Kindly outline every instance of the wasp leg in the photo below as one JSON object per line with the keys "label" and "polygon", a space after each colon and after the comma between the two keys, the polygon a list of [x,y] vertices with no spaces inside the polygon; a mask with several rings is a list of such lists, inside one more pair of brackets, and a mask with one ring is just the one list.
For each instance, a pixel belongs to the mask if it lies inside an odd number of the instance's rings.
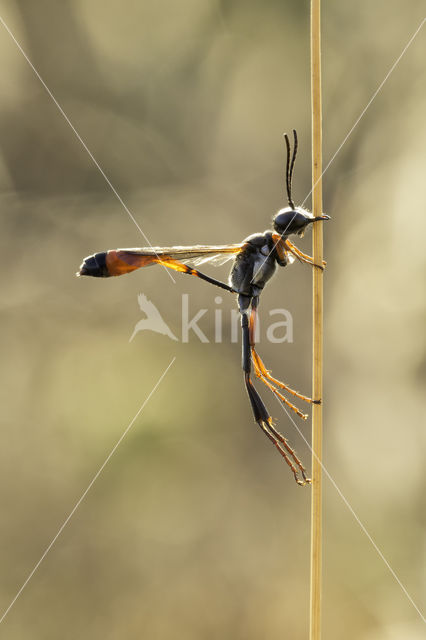
{"label": "wasp leg", "polygon": [[284,243],[286,249],[294,255],[299,261],[310,265],[323,270],[327,263],[323,259],[322,266],[315,264],[312,257],[304,253],[299,249],[287,238]]}
{"label": "wasp leg", "polygon": [[258,355],[255,349],[255,331],[257,319],[258,296],[252,298],[250,321],[249,330],[252,359],[256,376],[285,404],[295,412],[300,417],[305,420],[306,420],[308,416],[302,412],[276,389],[274,385],[278,386],[283,389],[288,391],[299,398],[311,403],[315,401],[295,391],[280,381],[277,380],[271,376]]}
{"label": "wasp leg", "polygon": [[[306,470],[292,448],[288,444],[285,438],[277,431],[271,429],[271,425],[266,426],[265,422],[258,422],[259,425],[267,437],[268,437],[278,450],[292,471],[296,482],[299,486],[304,486],[311,483],[311,479],[306,474]],[[285,448],[290,455],[290,456],[286,454]],[[280,445],[280,441],[283,443],[284,447]],[[299,477],[299,471],[302,478]],[[276,434],[281,437],[276,437]],[[272,432],[272,434],[269,430],[270,428]],[[292,462],[291,458],[293,459],[294,463]]]}
{"label": "wasp leg", "polygon": [[306,475],[306,470],[292,447],[288,443],[287,439],[277,430],[275,428],[272,422],[269,426],[271,433],[275,436],[277,440],[283,444],[285,448],[291,456],[299,469],[303,479],[303,482],[300,482],[296,477],[296,480],[298,483],[303,485],[311,483],[311,479]]}
{"label": "wasp leg", "polygon": [[270,383],[262,376],[262,374],[256,372],[256,367],[255,370],[256,374],[259,378],[276,396],[282,403],[286,405],[300,417],[304,420],[308,420],[308,414],[305,414],[301,411],[294,405],[284,396]]}
{"label": "wasp leg", "polygon": [[297,484],[303,486],[310,482],[306,475],[306,471],[301,462],[293,450],[288,444],[285,438],[275,428],[273,424],[272,418],[258,393],[254,387],[250,377],[252,360],[251,359],[250,332],[248,316],[248,309],[251,301],[250,297],[239,295],[239,305],[241,316],[242,334],[242,366],[244,373],[244,378],[246,387],[253,413],[256,422],[271,442],[273,443],[292,471]]}
{"label": "wasp leg", "polygon": [[284,383],[273,377],[270,372],[265,366],[259,355],[256,351],[254,346],[252,346],[252,357],[255,373],[262,381],[268,380],[274,385],[284,390],[298,398],[312,404],[321,404],[321,400],[314,400],[311,398],[299,393],[298,391],[294,390]]}

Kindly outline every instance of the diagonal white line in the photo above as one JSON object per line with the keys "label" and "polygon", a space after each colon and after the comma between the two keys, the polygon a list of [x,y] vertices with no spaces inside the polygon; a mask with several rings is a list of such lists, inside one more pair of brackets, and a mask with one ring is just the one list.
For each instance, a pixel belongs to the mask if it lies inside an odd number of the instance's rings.
{"label": "diagonal white line", "polygon": [[0,618],[0,624],[1,624],[37,570],[76,511],[107,464],[115,452],[154,393],[175,361],[176,357],[173,358],[158,380],[137,412],[98,470],[81,496],[63,523],[26,579],[13,599]]}
{"label": "diagonal white line", "polygon": [[404,55],[423,26],[426,18],[424,18],[399,55],[380,84],[363,110],[331,158],[318,179],[302,203],[302,207],[311,194],[313,190],[330,166],[348,139],[380,91]]}
{"label": "diagonal white line", "polygon": [[[322,173],[301,204],[301,208],[302,208],[314,189],[330,166],[350,136],[378,94],[389,77],[392,73],[415,38],[421,29],[426,19],[425,17],[411,37],[401,53],[395,61],[367,104],[351,128],[334,154],[329,161]],[[259,266],[251,281],[252,282],[261,269]],[[273,250],[271,250],[266,259],[270,256]],[[284,234],[289,225],[288,225],[281,236]],[[288,222],[290,224],[294,217]],[[277,243],[275,243],[274,248],[276,247]]]}
{"label": "diagonal white line", "polygon": [[322,469],[334,487],[348,509],[374,548],[375,550],[386,566],[399,586],[419,615],[424,623],[426,623],[426,619],[410,595],[407,590],[374,540],[341,490],[338,486],[336,482],[322,462],[318,457],[290,414],[284,405],[276,398],[295,428],[310,450],[312,454],[319,463]]}
{"label": "diagonal white line", "polygon": [[[29,65],[60,112],[87,153],[105,180],[120,203],[151,249],[153,248],[148,238],[125,203],[96,159],[84,141],[59,103],[21,46],[10,29],[1,16],[0,17],[0,21],[3,26],[10,36]],[[176,282],[168,269],[163,264],[162,266],[175,284]],[[154,250],[155,255],[157,255]]]}

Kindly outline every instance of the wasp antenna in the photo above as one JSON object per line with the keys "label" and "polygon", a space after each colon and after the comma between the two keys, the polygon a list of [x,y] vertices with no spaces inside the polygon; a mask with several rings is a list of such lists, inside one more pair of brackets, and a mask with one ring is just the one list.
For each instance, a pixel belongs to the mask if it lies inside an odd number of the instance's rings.
{"label": "wasp antenna", "polygon": [[[291,161],[291,163],[289,171],[289,181],[290,193],[291,195],[292,182],[294,166],[298,148],[298,142],[297,133],[295,129],[293,129],[294,145],[293,153]],[[294,204],[290,205],[294,208]]]}
{"label": "wasp antenna", "polygon": [[[287,151],[286,172],[286,186],[289,206],[294,209],[294,204],[292,200],[291,193],[291,173],[292,169],[290,167],[290,157],[291,153],[290,146],[290,142],[287,134],[283,134],[286,142]],[[294,165],[294,155],[293,153],[292,166]]]}

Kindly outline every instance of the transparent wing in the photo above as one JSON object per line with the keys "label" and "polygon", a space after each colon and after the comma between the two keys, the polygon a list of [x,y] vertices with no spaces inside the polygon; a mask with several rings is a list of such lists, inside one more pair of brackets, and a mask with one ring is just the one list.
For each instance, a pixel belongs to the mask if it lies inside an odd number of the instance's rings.
{"label": "transparent wing", "polygon": [[77,274],[79,276],[109,277],[122,275],[140,268],[158,264],[185,273],[190,273],[191,269],[188,263],[195,265],[210,263],[216,265],[222,264],[231,259],[242,250],[244,243],[230,245],[219,245],[205,246],[201,245],[189,246],[129,248],[105,251],[97,253],[84,259]]}
{"label": "transparent wing", "polygon": [[229,245],[206,245],[159,247],[140,248],[128,249],[120,249],[116,251],[124,251],[128,254],[137,256],[152,257],[152,264],[156,263],[156,258],[178,260],[184,264],[190,264],[197,266],[208,263],[217,266],[219,266],[234,258],[242,249],[244,243]]}
{"label": "transparent wing", "polygon": [[216,266],[220,266],[231,260],[235,257],[236,253],[217,253],[215,254],[200,256],[196,258],[189,258],[181,259],[181,262],[185,264],[192,264],[193,266],[197,266],[202,265],[207,263]]}

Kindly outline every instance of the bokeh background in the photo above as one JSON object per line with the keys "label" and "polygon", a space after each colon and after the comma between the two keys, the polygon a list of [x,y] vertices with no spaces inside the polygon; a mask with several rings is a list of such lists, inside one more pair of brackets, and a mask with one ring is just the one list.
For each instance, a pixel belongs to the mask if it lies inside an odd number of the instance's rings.
{"label": "bokeh background", "polygon": [[[287,467],[254,425],[242,381],[239,345],[214,342],[214,309],[222,308],[225,338],[235,301],[198,280],[177,275],[175,284],[160,267],[112,280],[76,279],[74,273],[85,255],[112,247],[147,245],[4,28],[0,27],[0,153],[2,289],[1,370],[1,608],[3,612],[173,357],[174,364],[0,627],[1,638],[68,639],[296,639],[308,637],[310,490],[297,488]],[[1,15],[153,244],[227,243],[268,228],[273,213],[284,204],[284,130],[298,129],[300,142],[294,185],[294,200],[301,202],[310,190],[309,2],[293,0],[147,0],[136,2],[2,0]],[[419,607],[425,607],[425,552],[424,315],[425,33],[423,28],[324,176],[324,208],[333,218],[325,227],[325,466]],[[328,639],[415,640],[425,636],[422,621],[328,479],[324,483],[324,637]],[[323,2],[324,163],[328,161],[423,18],[423,2],[349,3]],[[299,263],[280,272],[262,296],[263,328],[273,307],[290,309],[294,324],[294,343],[272,346],[261,333],[260,352],[275,374],[307,394],[311,384],[311,272]],[[136,322],[143,317],[136,301],[140,292],[154,302],[173,331],[181,336],[181,294],[189,293],[190,314],[209,309],[199,324],[210,340],[202,344],[194,334],[188,344],[143,331],[128,343]],[[261,390],[275,418],[309,467],[310,451],[276,401]],[[310,440],[310,423],[297,425]],[[227,266],[211,272],[225,280]],[[310,253],[310,236],[298,244]]]}

